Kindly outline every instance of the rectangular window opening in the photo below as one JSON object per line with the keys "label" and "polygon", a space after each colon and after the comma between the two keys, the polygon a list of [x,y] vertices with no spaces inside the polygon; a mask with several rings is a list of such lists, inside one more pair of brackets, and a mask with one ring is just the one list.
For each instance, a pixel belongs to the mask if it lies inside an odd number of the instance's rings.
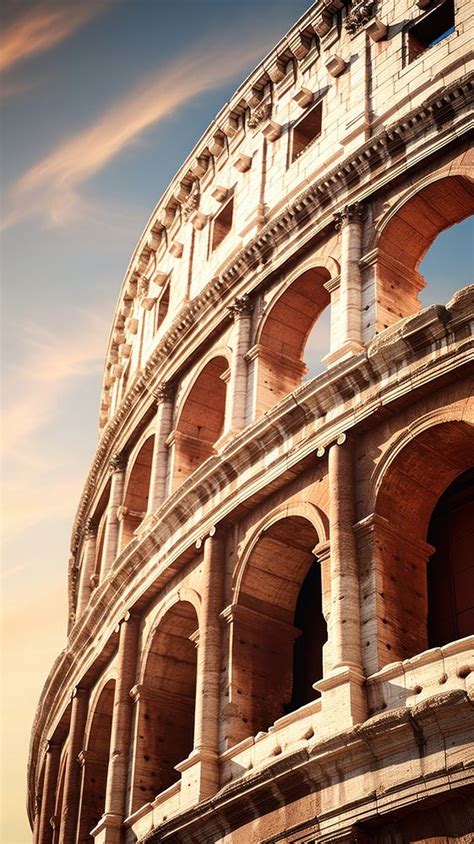
{"label": "rectangular window opening", "polygon": [[233,214],[234,200],[232,196],[214,219],[212,234],[212,241],[211,248],[213,252],[220,244],[231,230],[233,221]]}
{"label": "rectangular window opening", "polygon": [[168,280],[158,300],[156,310],[156,316],[155,333],[160,328],[168,312],[170,299],[170,284]]}
{"label": "rectangular window opening", "polygon": [[322,118],[322,102],[320,102],[294,126],[292,134],[292,143],[291,162],[295,161],[319,136],[321,132]]}
{"label": "rectangular window opening", "polygon": [[408,32],[408,53],[409,61],[411,62],[428,49],[434,46],[453,32],[455,28],[455,19],[454,0],[446,0],[422,17],[418,22],[411,26]]}

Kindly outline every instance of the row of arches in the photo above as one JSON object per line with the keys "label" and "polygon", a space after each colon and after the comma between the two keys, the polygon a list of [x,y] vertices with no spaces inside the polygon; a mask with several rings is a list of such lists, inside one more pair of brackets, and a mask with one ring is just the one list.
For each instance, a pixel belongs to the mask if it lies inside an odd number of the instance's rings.
{"label": "row of arches", "polygon": [[[337,343],[337,332],[345,318],[341,310],[340,274],[344,272],[333,258],[326,258],[319,266],[313,263],[294,272],[258,305],[259,312],[249,316],[248,343],[236,353],[239,339],[235,332],[229,346],[219,347],[209,355],[187,387],[179,393],[158,465],[154,451],[158,446],[153,429],[144,435],[130,455],[121,504],[120,537],[114,555],[126,546],[155,502],[151,489],[158,473],[165,498],[216,451],[222,438],[234,432],[236,401],[241,403],[240,424],[247,424],[266,411],[297,387],[304,378],[320,372],[322,347],[329,342],[328,316],[331,311],[331,345],[324,348],[330,357]],[[457,172],[425,180],[402,197],[384,217],[379,229],[376,260],[367,277],[377,291],[376,301],[372,305],[367,292],[362,294],[360,306],[368,315],[364,329],[369,337],[400,318],[416,312],[420,306],[418,297],[425,283],[419,272],[420,264],[439,232],[470,216],[473,208],[473,188],[460,166]],[[92,585],[97,583],[103,571],[104,540],[106,533],[109,486],[103,494],[93,519],[98,532]],[[240,381],[233,371],[240,367]],[[365,250],[374,245],[367,242]]]}
{"label": "row of arches", "polygon": [[[373,475],[374,515],[370,523],[370,544],[357,528],[360,577],[356,598],[364,608],[359,631],[367,674],[394,660],[409,658],[425,650],[474,634],[474,573],[472,551],[474,512],[474,427],[458,418],[434,425],[425,424],[395,440],[389,454]],[[331,671],[334,630],[331,608],[338,599],[335,575],[331,567],[331,528],[327,514],[310,502],[285,503],[257,523],[234,567],[232,585],[217,608],[224,633],[221,659],[219,751],[268,729],[278,719],[311,703],[319,697],[318,682]],[[198,717],[203,718],[199,687],[199,649],[205,633],[201,594],[181,583],[161,602],[142,642],[140,657],[133,674],[133,725],[129,751],[127,811],[131,815],[179,782],[182,762],[194,752]],[[116,706],[116,675],[111,668],[90,700],[83,745],[77,843],[86,842],[105,811],[113,717]],[[56,825],[60,827],[68,744],[66,740],[56,791]],[[378,581],[371,594],[368,585],[371,577]]]}

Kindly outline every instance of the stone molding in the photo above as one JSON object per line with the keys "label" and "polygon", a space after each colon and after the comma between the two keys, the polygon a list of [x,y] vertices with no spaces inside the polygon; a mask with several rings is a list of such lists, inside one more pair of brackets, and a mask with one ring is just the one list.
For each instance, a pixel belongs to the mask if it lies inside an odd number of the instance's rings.
{"label": "stone molding", "polygon": [[[217,487],[223,489],[231,478],[230,469],[233,463],[236,477],[255,460],[256,449],[267,453],[291,431],[307,423],[309,418],[318,419],[330,406],[334,411],[337,394],[344,403],[347,388],[368,391],[381,407],[424,385],[428,377],[433,382],[455,369],[461,378],[463,364],[472,361],[473,338],[466,338],[466,326],[472,319],[464,301],[473,292],[472,288],[456,296],[452,315],[447,307],[427,324],[423,313],[410,318],[400,326],[395,336],[387,334],[385,346],[379,341],[372,354],[371,349],[339,367],[337,374],[325,373],[289,395],[267,415],[237,437],[222,455],[211,458],[167,500],[153,519],[148,533],[134,539],[118,557],[111,577],[101,584],[100,593],[91,612],[83,614],[79,623],[71,632],[68,648],[57,660],[48,678],[35,720],[34,741],[40,741],[43,734],[52,734],[52,713],[57,710],[51,698],[54,684],[66,689],[81,670],[76,655],[88,653],[87,644],[99,624],[106,627],[105,611],[114,618],[114,603],[130,605],[127,588],[139,588],[134,576],[143,570],[143,564],[162,547],[172,563],[185,547],[170,553],[169,539],[174,535],[177,542],[189,546],[202,534],[202,523],[197,533],[181,536],[179,514],[196,506],[203,507],[207,476],[212,478],[209,495],[214,496]],[[361,413],[357,414],[351,406],[348,418],[334,415],[330,422],[315,429],[310,438],[301,442],[297,454],[294,449],[287,469],[308,457],[314,459],[316,447],[334,441],[339,434],[364,421],[365,415],[374,413],[372,403],[365,402],[361,393]],[[403,365],[408,347],[400,342],[405,334],[413,340],[413,330],[417,324],[428,351],[435,343],[444,353],[437,356],[428,370],[421,355],[418,360],[418,373],[411,371],[403,378]],[[204,524],[212,517],[211,525],[225,516],[226,499],[222,497],[221,514],[203,515]],[[450,319],[456,325],[460,340],[456,343],[448,339]],[[464,324],[458,320],[457,311],[464,314]],[[251,454],[245,454],[248,442],[252,445]],[[157,571],[155,566],[151,574],[155,584]],[[229,505],[236,507],[235,492]],[[115,616],[123,617],[123,608]],[[389,366],[392,374],[386,381]],[[248,492],[243,488],[242,495],[247,496]]]}
{"label": "stone molding", "polygon": [[[182,309],[145,365],[144,370],[132,384],[113,418],[108,422],[102,433],[80,502],[72,533],[72,548],[77,547],[82,531],[81,527],[94,493],[99,474],[117,436],[131,410],[135,406],[162,363],[166,361],[180,339],[188,335],[197,321],[197,317],[208,309],[211,304],[222,300],[224,293],[234,287],[243,274],[254,266],[265,262],[265,254],[271,244],[277,245],[291,236],[295,224],[304,213],[309,219],[328,204],[333,206],[338,189],[347,191],[347,185],[352,181],[351,174],[357,177],[363,172],[370,172],[370,158],[383,159],[389,158],[394,145],[414,139],[430,125],[436,126],[445,109],[468,107],[473,98],[474,74],[469,74],[446,88],[442,93],[431,96],[418,108],[414,109],[402,118],[373,137],[355,153],[304,191],[283,213],[266,225],[255,239],[238,254],[218,277],[213,278],[200,294]],[[371,192],[379,187],[374,177]]]}

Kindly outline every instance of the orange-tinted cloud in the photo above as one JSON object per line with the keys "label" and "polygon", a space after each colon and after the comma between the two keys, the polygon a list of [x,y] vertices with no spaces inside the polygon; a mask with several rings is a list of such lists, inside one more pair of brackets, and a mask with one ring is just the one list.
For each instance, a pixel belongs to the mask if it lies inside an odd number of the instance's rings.
{"label": "orange-tinted cloud", "polygon": [[248,38],[242,44],[237,37],[228,43],[221,42],[213,48],[203,45],[142,81],[140,85],[108,109],[98,120],[81,132],[62,143],[48,156],[28,170],[15,185],[10,196],[10,209],[3,222],[3,229],[29,216],[40,216],[51,225],[63,225],[81,216],[87,208],[78,192],[80,186],[103,168],[125,148],[137,140],[146,129],[175,112],[187,102],[205,92],[221,86],[224,82],[245,69],[257,56],[261,55],[273,35],[266,30],[263,37],[257,33],[254,39]]}
{"label": "orange-tinted cloud", "polygon": [[34,55],[48,50],[55,45],[71,36],[75,31],[101,12],[105,5],[104,0],[93,0],[95,2],[57,5],[47,4],[30,8],[20,16],[14,19],[4,30],[0,47],[0,70],[5,71]]}

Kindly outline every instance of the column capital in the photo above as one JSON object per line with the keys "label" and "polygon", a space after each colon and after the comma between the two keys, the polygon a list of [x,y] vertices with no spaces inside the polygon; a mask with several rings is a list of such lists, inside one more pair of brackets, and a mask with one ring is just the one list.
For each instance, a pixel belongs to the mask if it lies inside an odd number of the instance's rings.
{"label": "column capital", "polygon": [[117,451],[113,454],[109,464],[110,470],[113,473],[123,472],[125,470],[127,462],[127,458],[125,454]]}
{"label": "column capital", "polygon": [[355,203],[345,205],[342,210],[335,213],[334,215],[334,219],[336,231],[341,230],[346,225],[350,223],[362,223],[365,212],[365,206],[360,202],[353,202]]}
{"label": "column capital", "polygon": [[71,699],[73,699],[77,698],[78,699],[83,698],[88,695],[88,691],[89,690],[84,687],[79,686],[75,686],[72,690],[71,695]]}
{"label": "column capital", "polygon": [[241,297],[236,297],[231,305],[227,308],[232,318],[235,319],[242,317],[250,316],[253,312],[255,303],[249,294],[245,294]]}
{"label": "column capital", "polygon": [[175,384],[170,381],[162,381],[158,386],[153,392],[153,397],[157,404],[164,402],[172,402],[175,396],[176,390]]}
{"label": "column capital", "polygon": [[115,632],[119,632],[121,628],[129,622],[132,624],[139,621],[140,619],[139,615],[135,614],[131,611],[127,610],[117,623],[115,628]]}

